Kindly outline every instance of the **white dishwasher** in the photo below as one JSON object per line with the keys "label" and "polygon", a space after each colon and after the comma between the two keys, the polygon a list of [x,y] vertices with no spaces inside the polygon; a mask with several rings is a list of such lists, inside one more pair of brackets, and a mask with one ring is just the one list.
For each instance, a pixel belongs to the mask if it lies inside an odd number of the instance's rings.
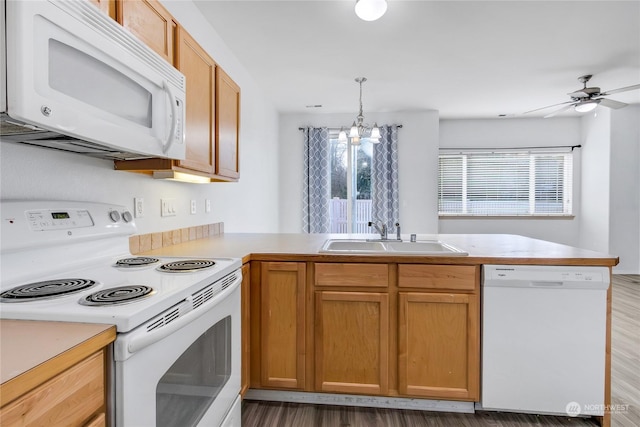
{"label": "white dishwasher", "polygon": [[481,409],[547,414],[578,415],[604,415],[605,350],[606,344],[606,304],[610,275],[608,267],[484,265],[483,270],[482,309],[482,374]]}

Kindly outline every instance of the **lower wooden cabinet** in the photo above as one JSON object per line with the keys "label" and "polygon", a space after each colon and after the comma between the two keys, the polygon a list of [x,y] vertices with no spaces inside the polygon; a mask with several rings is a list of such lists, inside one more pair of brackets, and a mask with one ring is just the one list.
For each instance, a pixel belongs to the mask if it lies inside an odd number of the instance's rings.
{"label": "lower wooden cabinet", "polygon": [[259,262],[259,273],[252,262],[251,303],[251,387],[259,388],[468,401],[479,401],[480,351],[479,266],[377,263],[345,263]]}
{"label": "lower wooden cabinet", "polygon": [[251,278],[250,271],[250,264],[246,263],[242,267],[241,300],[241,344],[242,348],[241,359],[241,394],[243,397],[249,387],[250,381],[250,353],[251,349],[250,340],[250,282]]}
{"label": "lower wooden cabinet", "polygon": [[305,290],[306,268],[305,263],[289,262],[263,262],[261,266],[261,320],[260,324],[261,346],[261,386],[272,387],[290,389],[304,389],[305,383]]}
{"label": "lower wooden cabinet", "polygon": [[470,294],[399,292],[398,355],[398,392],[405,395],[458,400],[477,400],[479,396],[479,376],[478,295]]}
{"label": "lower wooden cabinet", "polygon": [[103,412],[105,405],[104,355],[102,350],[89,357],[37,387],[1,409],[0,414],[0,423],[3,427],[18,426],[105,426],[105,417]]}
{"label": "lower wooden cabinet", "polygon": [[361,292],[341,292],[321,291],[315,293],[315,385],[317,391],[379,395],[385,395],[388,390],[389,315],[389,301],[387,293]]}

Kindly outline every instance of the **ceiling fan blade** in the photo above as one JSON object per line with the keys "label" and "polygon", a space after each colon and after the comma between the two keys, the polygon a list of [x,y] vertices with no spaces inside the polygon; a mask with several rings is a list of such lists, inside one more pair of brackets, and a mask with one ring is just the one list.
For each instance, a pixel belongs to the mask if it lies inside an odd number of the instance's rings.
{"label": "ceiling fan blade", "polygon": [[567,110],[573,106],[573,102],[572,104],[561,107],[561,108],[554,111],[549,114],[545,115],[544,118],[549,118],[554,116],[558,114]]}
{"label": "ceiling fan blade", "polygon": [[628,104],[610,99],[602,98],[603,99],[599,99],[599,105],[614,109],[619,109],[627,106]]}
{"label": "ceiling fan blade", "polygon": [[620,88],[603,93],[600,95],[609,95],[622,92],[633,90],[640,89],[640,84],[636,84],[631,86]]}
{"label": "ceiling fan blade", "polygon": [[551,105],[528,111],[527,111],[521,114],[526,114],[550,108],[561,105],[569,104],[573,104],[575,102],[573,101],[569,101],[561,103]]}

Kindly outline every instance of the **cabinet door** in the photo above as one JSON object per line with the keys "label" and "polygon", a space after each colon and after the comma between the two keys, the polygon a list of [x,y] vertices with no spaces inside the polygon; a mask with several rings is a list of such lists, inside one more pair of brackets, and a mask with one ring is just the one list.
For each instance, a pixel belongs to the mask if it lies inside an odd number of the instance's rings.
{"label": "cabinet door", "polygon": [[217,122],[216,125],[217,134],[216,139],[216,174],[232,178],[239,178],[239,136],[240,114],[240,88],[222,69],[218,68],[216,79],[216,103]]}
{"label": "cabinet door", "polygon": [[319,291],[315,295],[315,315],[316,319],[315,344],[316,353],[315,368],[316,377],[315,382],[317,391],[378,395],[387,393],[388,389],[389,310],[388,295],[384,293],[362,292],[341,292]]}
{"label": "cabinet door", "polygon": [[185,131],[186,159],[178,162],[180,167],[203,172],[209,175],[214,174],[215,154],[214,150],[215,124],[215,105],[213,101],[215,94],[215,81],[216,65],[213,60],[181,26],[178,33],[177,67],[185,76],[187,81],[186,92],[186,116]]}
{"label": "cabinet door", "polygon": [[399,353],[398,359],[399,367],[399,393],[413,396],[467,400],[477,400],[479,396],[479,327],[478,296],[469,294],[422,293],[399,292],[399,337],[398,341]]}
{"label": "cabinet door", "polygon": [[117,2],[119,9],[119,20],[122,26],[126,28],[135,35],[149,47],[173,65],[174,63],[174,44],[177,25],[174,19],[164,7],[156,0],[137,0],[135,1],[126,0]]}
{"label": "cabinet door", "polygon": [[117,18],[116,17],[116,7],[115,0],[88,0],[93,4],[97,6],[100,10],[109,16],[113,19]]}
{"label": "cabinet door", "polygon": [[241,333],[242,337],[241,342],[241,395],[245,394],[249,387],[250,377],[250,265],[247,263],[242,266],[241,302]]}
{"label": "cabinet door", "polygon": [[305,284],[306,272],[305,263],[287,262],[264,262],[262,265],[261,278],[261,386],[294,389],[303,389],[305,380],[304,374],[305,344]]}

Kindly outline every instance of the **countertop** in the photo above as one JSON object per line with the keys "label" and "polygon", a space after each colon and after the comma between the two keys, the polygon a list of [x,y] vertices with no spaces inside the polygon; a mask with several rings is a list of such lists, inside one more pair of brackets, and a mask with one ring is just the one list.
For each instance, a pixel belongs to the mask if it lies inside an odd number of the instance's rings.
{"label": "countertop", "polygon": [[[349,238],[375,238],[376,235],[315,234],[255,233],[225,233],[205,238],[149,251],[143,255],[156,256],[199,257],[229,257],[242,258],[244,262],[255,260],[283,261],[290,260],[326,262],[392,262],[415,263],[462,264],[472,265],[485,264],[575,265],[616,266],[620,260],[617,256],[522,236],[506,234],[458,234],[418,235],[418,240],[439,240],[468,252],[469,256],[431,256],[370,254],[330,254],[317,252],[328,238],[344,239]],[[402,238],[408,240],[409,235]]]}
{"label": "countertop", "polygon": [[114,341],[116,334],[115,326],[78,323],[41,321],[12,320],[2,319],[0,323],[0,407],[4,405],[65,370]]}

